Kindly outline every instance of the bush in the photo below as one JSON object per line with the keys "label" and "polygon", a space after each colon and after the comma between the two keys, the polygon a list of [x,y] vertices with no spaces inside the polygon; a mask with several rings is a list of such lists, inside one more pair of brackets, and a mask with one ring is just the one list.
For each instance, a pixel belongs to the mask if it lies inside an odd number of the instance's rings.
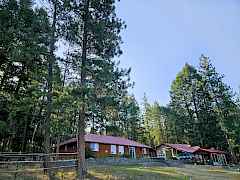
{"label": "bush", "polygon": [[94,152],[92,151],[91,150],[88,146],[86,146],[85,153],[85,155],[86,159],[91,158],[95,158],[96,157]]}

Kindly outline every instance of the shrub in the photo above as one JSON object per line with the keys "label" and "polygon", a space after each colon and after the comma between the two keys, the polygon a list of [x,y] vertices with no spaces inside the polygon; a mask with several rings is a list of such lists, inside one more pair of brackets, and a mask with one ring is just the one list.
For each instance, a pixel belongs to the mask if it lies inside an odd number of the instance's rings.
{"label": "shrub", "polygon": [[85,155],[86,159],[91,158],[95,158],[96,156],[94,152],[92,151],[91,150],[88,146],[86,146],[85,153]]}

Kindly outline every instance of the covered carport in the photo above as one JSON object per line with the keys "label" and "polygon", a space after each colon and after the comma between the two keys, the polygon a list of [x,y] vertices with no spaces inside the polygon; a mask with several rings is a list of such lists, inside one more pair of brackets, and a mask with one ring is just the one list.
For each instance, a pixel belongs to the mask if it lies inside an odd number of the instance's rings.
{"label": "covered carport", "polygon": [[224,151],[217,150],[213,148],[209,149],[201,148],[197,150],[194,154],[199,157],[199,161],[200,160],[202,164],[221,165],[227,165],[226,154]]}

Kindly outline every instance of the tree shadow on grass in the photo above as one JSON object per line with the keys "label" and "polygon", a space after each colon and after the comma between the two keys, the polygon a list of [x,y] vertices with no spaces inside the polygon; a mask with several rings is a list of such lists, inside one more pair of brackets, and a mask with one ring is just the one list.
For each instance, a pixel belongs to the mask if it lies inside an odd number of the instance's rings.
{"label": "tree shadow on grass", "polygon": [[43,177],[45,176],[40,175],[42,176],[39,175],[33,174],[27,174],[19,173],[15,174],[9,173],[1,173],[0,176],[0,180],[43,180],[47,179]]}
{"label": "tree shadow on grass", "polygon": [[[86,177],[86,180],[136,180],[134,179],[142,180],[159,180],[157,179],[166,180],[179,180],[179,179],[183,180],[185,176],[181,176],[183,175],[178,173],[173,169],[164,168],[166,169],[158,168],[148,168],[132,166],[110,166],[112,167],[106,166],[108,167],[102,166],[96,166],[98,167],[89,168],[89,172]],[[44,176],[44,174],[40,172],[36,173],[26,173],[18,174],[15,179],[13,174],[0,174],[0,180],[48,180],[47,176]],[[75,180],[76,178],[76,172],[74,171],[58,171],[53,174],[55,174],[55,178],[53,179],[60,180]]]}
{"label": "tree shadow on grass", "polygon": [[89,173],[86,177],[88,180],[102,180],[102,179],[95,176]]}
{"label": "tree shadow on grass", "polygon": [[166,169],[152,168],[148,168],[132,166],[112,166],[110,167],[96,167],[91,169],[91,174],[94,176],[99,177],[101,177],[97,179],[105,180],[109,180],[114,179],[114,180],[118,179],[135,180],[135,179],[142,180],[159,180],[157,179],[166,180],[182,180],[186,177],[182,174],[177,173],[174,169]]}

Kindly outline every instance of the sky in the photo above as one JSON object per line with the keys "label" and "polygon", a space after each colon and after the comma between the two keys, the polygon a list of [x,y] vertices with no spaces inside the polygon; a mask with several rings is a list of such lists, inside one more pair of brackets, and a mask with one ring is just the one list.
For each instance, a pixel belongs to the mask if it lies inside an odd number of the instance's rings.
{"label": "sky", "polygon": [[131,79],[135,82],[135,87],[130,92],[134,94],[137,100],[141,103],[145,92],[150,102],[158,101],[162,105],[168,104],[169,100],[169,90],[172,82],[186,62],[197,67],[199,62],[199,57],[203,54],[210,57],[218,72],[225,75],[224,81],[232,87],[234,91],[239,91],[240,80],[240,0],[121,0],[117,5],[117,15],[127,23],[127,29],[122,32],[122,37],[124,42],[122,46],[124,53],[119,59],[122,67],[132,67]]}

